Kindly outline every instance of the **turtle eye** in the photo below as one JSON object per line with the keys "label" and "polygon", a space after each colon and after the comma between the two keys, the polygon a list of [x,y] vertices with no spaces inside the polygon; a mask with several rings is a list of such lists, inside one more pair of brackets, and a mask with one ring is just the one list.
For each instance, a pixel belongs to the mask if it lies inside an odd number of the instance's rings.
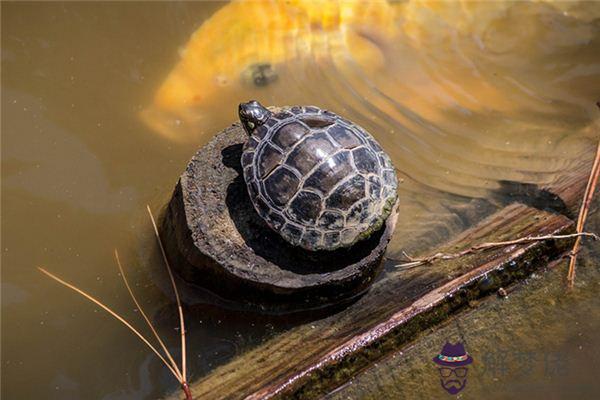
{"label": "turtle eye", "polygon": [[247,123],[249,127],[249,128],[254,129],[255,125],[253,122],[249,121]]}

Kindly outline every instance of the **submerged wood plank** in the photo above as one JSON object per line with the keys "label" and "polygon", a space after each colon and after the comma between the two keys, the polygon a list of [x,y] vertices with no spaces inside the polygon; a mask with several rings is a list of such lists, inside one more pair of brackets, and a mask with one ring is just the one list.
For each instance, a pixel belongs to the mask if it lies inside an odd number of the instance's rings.
{"label": "submerged wood plank", "polygon": [[[572,245],[572,241],[564,240],[516,245],[471,255],[455,260],[442,261],[412,269],[393,269],[388,267],[385,277],[374,284],[368,293],[346,309],[326,318],[291,329],[246,352],[192,384],[192,392],[197,399],[245,398],[252,399],[279,397],[292,398],[315,398],[347,380],[357,372],[416,337],[420,332],[440,322],[475,299],[496,291],[500,287],[528,276],[532,271],[561,256]],[[525,236],[566,233],[573,231],[573,221],[563,215],[541,210],[522,204],[510,204],[441,246],[421,250],[427,254],[440,251],[454,252],[482,242],[507,240]],[[589,168],[590,154],[584,154],[578,167],[563,176],[549,189],[563,200],[568,209],[576,208],[583,191]]]}

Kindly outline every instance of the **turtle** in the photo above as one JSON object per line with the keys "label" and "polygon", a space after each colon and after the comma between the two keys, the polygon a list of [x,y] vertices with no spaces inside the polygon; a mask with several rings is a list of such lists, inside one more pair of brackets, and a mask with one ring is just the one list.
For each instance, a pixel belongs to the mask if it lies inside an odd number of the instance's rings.
{"label": "turtle", "polygon": [[330,111],[313,106],[292,106],[271,111],[255,100],[239,104],[240,122],[248,136],[243,146],[241,161],[243,176],[253,207],[270,228],[277,232],[290,244],[312,251],[347,248],[377,232],[390,214],[397,199],[397,175],[390,158],[372,136],[361,127]]}

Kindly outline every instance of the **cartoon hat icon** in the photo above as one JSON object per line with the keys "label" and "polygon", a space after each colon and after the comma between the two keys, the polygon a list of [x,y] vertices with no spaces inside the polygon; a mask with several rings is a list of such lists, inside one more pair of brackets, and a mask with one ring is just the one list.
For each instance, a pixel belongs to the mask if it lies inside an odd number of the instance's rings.
{"label": "cartoon hat icon", "polygon": [[463,343],[452,344],[447,342],[443,347],[441,353],[437,356],[433,358],[433,361],[439,365],[448,367],[470,365],[473,361],[472,357],[466,353]]}

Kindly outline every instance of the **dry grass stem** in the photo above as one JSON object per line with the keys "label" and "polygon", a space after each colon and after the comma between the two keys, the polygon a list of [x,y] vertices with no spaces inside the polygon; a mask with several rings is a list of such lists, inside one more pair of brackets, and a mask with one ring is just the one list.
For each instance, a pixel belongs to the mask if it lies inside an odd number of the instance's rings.
{"label": "dry grass stem", "polygon": [[133,326],[117,313],[101,302],[89,294],[40,267],[38,269],[51,278],[65,286],[73,290],[102,308],[128,328],[132,332],[137,336],[154,352],[179,382],[187,400],[192,400],[192,395],[186,379],[186,355],[185,327],[182,307],[179,294],[172,271],[159,235],[156,223],[149,206],[147,208],[161,252],[176,298],[179,315],[181,335],[182,361],[182,366],[181,371],[178,367],[172,356],[134,294],[126,276],[117,250],[114,251],[116,262],[126,287],[133,301],[165,353],[169,361],[167,361],[155,347],[137,330]]}
{"label": "dry grass stem", "polygon": [[403,268],[409,268],[431,263],[435,261],[456,259],[457,258],[480,251],[489,249],[514,245],[530,243],[539,241],[567,239],[574,238],[580,238],[583,236],[591,237],[596,240],[600,240],[599,236],[593,233],[583,232],[573,233],[575,234],[558,235],[530,236],[508,241],[494,242],[489,242],[476,245],[462,251],[455,253],[437,253],[428,257],[418,258],[412,258],[404,252],[404,256],[409,260],[407,262],[396,265],[396,267]]}
{"label": "dry grass stem", "polygon": [[38,267],[39,270],[54,280],[71,289],[97,305],[103,309],[127,327],[132,332],[140,338],[159,358],[172,373],[179,382],[182,382],[181,375],[173,368],[150,342],[137,330],[129,323],[117,313],[95,298],[84,291],[65,281],[44,269],[45,268]]}
{"label": "dry grass stem", "polygon": [[[149,214],[154,230],[161,252],[175,295],[179,314],[180,324],[181,340],[182,362],[182,380],[181,380],[184,391],[189,390],[186,383],[187,382],[186,367],[186,349],[185,326],[183,312],[178,290],[175,283],[174,277],[163,246],[156,223],[149,205],[147,205],[147,210]],[[185,395],[189,395],[187,391]]]}
{"label": "dry grass stem", "polygon": [[[158,334],[155,328],[135,296],[131,288],[127,279],[119,257],[118,251],[115,248],[114,252],[116,261],[123,280],[126,287],[133,301],[145,320],[155,337],[158,341],[171,364],[180,377],[183,377],[178,367],[171,354]],[[180,383],[183,383],[183,379],[180,379]]]}
{"label": "dry grass stem", "polygon": [[[595,191],[600,173],[600,141],[597,147],[597,151],[588,181],[578,217],[576,229],[577,232],[582,232],[584,228],[585,223],[589,210],[590,205]],[[574,283],[576,271],[576,261],[580,246],[581,237],[578,237],[571,252],[567,279],[569,287],[572,287]]]}

